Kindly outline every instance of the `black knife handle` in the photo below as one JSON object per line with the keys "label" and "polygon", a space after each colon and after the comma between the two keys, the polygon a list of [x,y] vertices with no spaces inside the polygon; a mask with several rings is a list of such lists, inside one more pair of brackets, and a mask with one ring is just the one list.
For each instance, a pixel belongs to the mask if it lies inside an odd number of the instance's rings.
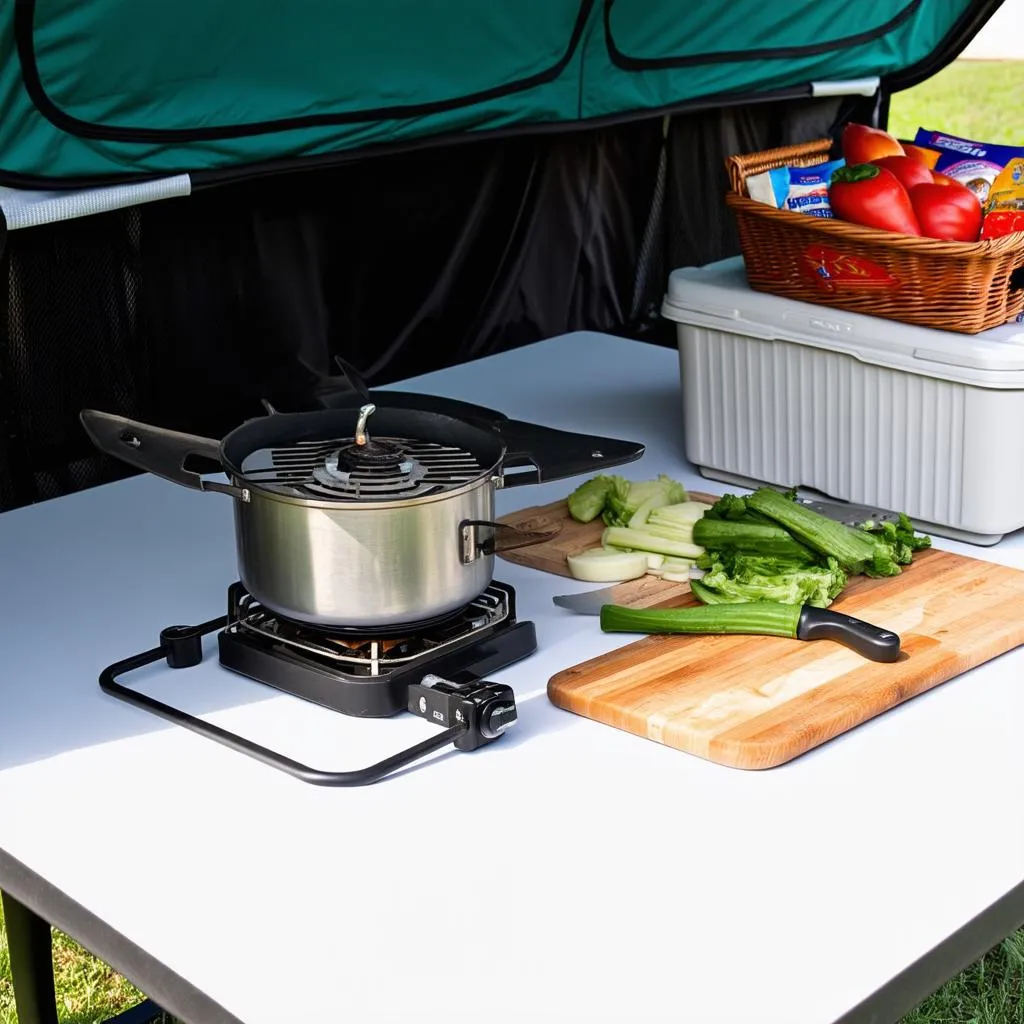
{"label": "black knife handle", "polygon": [[803,640],[830,639],[845,645],[871,660],[888,663],[896,661],[900,653],[901,638],[894,633],[857,618],[835,611],[804,605],[797,626],[797,638]]}

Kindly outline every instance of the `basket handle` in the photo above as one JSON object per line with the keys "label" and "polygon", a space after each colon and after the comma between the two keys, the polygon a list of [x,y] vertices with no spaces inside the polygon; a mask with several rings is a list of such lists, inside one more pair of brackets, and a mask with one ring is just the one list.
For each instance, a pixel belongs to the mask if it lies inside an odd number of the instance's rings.
{"label": "basket handle", "polygon": [[725,159],[725,167],[732,191],[742,196],[747,196],[746,178],[771,169],[787,166],[812,166],[827,160],[833,145],[832,139],[827,137],[810,142],[777,148],[756,153],[732,156]]}

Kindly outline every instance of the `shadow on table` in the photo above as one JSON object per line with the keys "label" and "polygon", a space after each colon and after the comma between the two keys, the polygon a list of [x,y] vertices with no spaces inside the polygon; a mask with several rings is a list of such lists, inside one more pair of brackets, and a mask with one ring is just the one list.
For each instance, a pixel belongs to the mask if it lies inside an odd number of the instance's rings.
{"label": "shadow on table", "polygon": [[[95,745],[183,727],[102,692],[94,665],[71,685],[50,688],[42,679],[38,685],[14,687],[0,685],[0,722],[5,723],[0,744],[0,770]],[[124,684],[195,716],[204,716],[273,700],[307,703],[221,667],[217,659],[216,635],[205,638],[203,663],[192,668],[172,669],[162,660],[121,677]],[[571,726],[574,717],[549,705],[543,694],[519,700],[519,723],[499,741],[506,748],[517,747],[534,736]],[[380,732],[390,719],[361,723]],[[403,744],[402,730],[396,729],[398,747]],[[323,714],[340,714],[328,709],[317,709]],[[5,727],[10,722],[18,723],[15,729]],[[401,713],[395,719],[411,717]],[[359,723],[358,718],[345,721]]]}

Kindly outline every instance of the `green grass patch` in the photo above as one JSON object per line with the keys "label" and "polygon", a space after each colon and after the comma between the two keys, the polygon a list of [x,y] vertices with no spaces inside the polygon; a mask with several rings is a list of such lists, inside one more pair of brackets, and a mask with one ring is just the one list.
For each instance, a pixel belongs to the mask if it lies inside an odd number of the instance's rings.
{"label": "green grass patch", "polygon": [[901,1024],[1022,1024],[1024,1020],[1024,931],[1020,931],[992,950],[983,958],[950,981],[904,1018]]}
{"label": "green grass patch", "polygon": [[[145,998],[134,986],[107,965],[90,954],[74,940],[55,929],[52,933],[55,988],[59,1019],[64,1024],[96,1024],[141,1002]],[[3,924],[3,912],[0,906],[0,1024],[18,1024],[11,981],[9,952]]]}
{"label": "green grass patch", "polygon": [[889,130],[899,138],[913,139],[918,127],[944,131],[982,142],[1024,146],[1024,61],[956,61],[930,79],[911,89],[896,94],[891,98]]}

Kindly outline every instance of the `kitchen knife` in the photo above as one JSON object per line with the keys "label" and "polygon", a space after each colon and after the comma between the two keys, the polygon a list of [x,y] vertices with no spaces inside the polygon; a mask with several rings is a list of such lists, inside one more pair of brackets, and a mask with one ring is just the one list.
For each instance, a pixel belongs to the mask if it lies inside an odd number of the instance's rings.
{"label": "kitchen knife", "polygon": [[[845,645],[870,660],[886,663],[897,661],[900,653],[900,637],[895,633],[841,612],[804,605],[800,609],[791,633],[784,634],[802,640],[829,639]],[[718,618],[715,629],[672,629],[669,624],[663,629],[652,628],[651,619],[669,612],[686,613],[689,608],[665,609],[625,609],[644,615],[635,628],[616,627],[615,631],[656,632],[749,634],[759,632],[746,627],[730,627],[727,620],[733,614],[739,615],[742,604],[708,606],[691,606],[700,609],[713,608]],[[554,597],[554,604],[580,614],[600,616],[602,608],[614,605],[614,593],[619,585],[598,590]]]}

